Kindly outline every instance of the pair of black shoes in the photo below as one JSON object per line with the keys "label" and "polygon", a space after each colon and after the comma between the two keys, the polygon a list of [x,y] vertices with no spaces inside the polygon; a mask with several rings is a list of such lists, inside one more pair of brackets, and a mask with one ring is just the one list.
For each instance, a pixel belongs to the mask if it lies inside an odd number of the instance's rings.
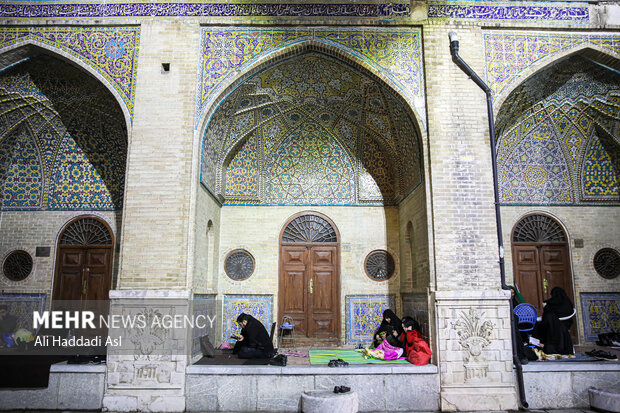
{"label": "pair of black shoes", "polygon": [[350,391],[351,390],[350,387],[344,386],[335,386],[333,392],[336,393],[345,393]]}
{"label": "pair of black shoes", "polygon": [[611,347],[616,346],[620,346],[620,334],[618,333],[613,332],[611,333],[603,333],[598,335],[599,340],[595,342],[597,345],[602,346]]}
{"label": "pair of black shoes", "polygon": [[270,366],[271,365],[278,366],[286,366],[287,364],[287,356],[283,354],[279,354],[275,356],[269,361]]}
{"label": "pair of black shoes", "polygon": [[594,357],[600,360],[617,360],[617,356],[613,355],[608,352],[596,349],[584,353],[589,356]]}
{"label": "pair of black shoes", "polygon": [[347,366],[350,364],[341,359],[336,359],[338,360],[330,360],[328,364],[328,367],[342,367]]}

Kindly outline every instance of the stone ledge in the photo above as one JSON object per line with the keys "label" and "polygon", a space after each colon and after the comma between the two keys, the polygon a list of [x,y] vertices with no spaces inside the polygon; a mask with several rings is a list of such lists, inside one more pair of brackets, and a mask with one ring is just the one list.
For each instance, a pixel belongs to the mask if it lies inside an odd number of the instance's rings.
{"label": "stone ledge", "polygon": [[65,361],[63,362],[57,363],[50,366],[50,373],[84,373],[105,374],[106,368],[105,364],[96,365],[86,364],[81,365],[79,364],[69,364]]}
{"label": "stone ledge", "polygon": [[140,290],[129,289],[125,290],[109,290],[109,299],[158,299],[162,298],[167,299],[190,299],[190,291],[186,290],[162,290],[158,289],[148,290]]}
{"label": "stone ledge", "polygon": [[564,372],[583,371],[587,372],[604,371],[620,371],[620,362],[607,361],[593,362],[573,362],[569,361],[559,362],[548,361],[544,362],[532,362],[526,365],[523,365],[523,373],[538,372]]}
{"label": "stone ledge", "polygon": [[390,366],[372,365],[352,365],[345,367],[337,368],[333,368],[321,366],[290,366],[286,367],[268,366],[243,366],[191,365],[186,368],[186,374],[191,375],[364,375],[387,374],[437,374],[438,370],[437,366],[429,364],[424,366],[406,365],[394,365]]}
{"label": "stone ledge", "polygon": [[469,290],[457,291],[459,290],[449,291],[438,290],[433,292],[436,301],[450,301],[473,300],[481,300],[488,301],[492,300],[503,301],[510,298],[510,292],[504,290],[499,289],[495,290],[487,290],[473,291]]}

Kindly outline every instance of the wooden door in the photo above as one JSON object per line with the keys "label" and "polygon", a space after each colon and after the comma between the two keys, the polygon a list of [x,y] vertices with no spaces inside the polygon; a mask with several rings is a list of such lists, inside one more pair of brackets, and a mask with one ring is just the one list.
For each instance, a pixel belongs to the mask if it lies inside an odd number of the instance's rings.
{"label": "wooden door", "polygon": [[[512,243],[514,278],[519,289],[526,301],[536,307],[540,316],[543,310],[543,301],[551,297],[551,290],[555,287],[562,287],[575,306],[572,274],[570,265],[568,244],[566,236],[560,226],[552,218],[542,215],[531,215],[526,217],[514,227]],[[573,320],[571,331],[574,343],[577,343],[576,320]]]}
{"label": "wooden door", "polygon": [[61,233],[57,250],[56,270],[54,279],[53,300],[74,301],[84,301],[107,300],[111,284],[113,240],[111,232],[107,224],[95,217],[80,217],[70,222]]}
{"label": "wooden door", "polygon": [[281,269],[279,303],[279,321],[285,315],[292,317],[295,322],[295,331],[299,334],[307,336],[308,330],[307,316],[308,314],[308,303],[309,271],[307,271],[307,264],[308,248],[305,246],[282,246],[280,251]]}
{"label": "wooden door", "polygon": [[81,299],[83,279],[83,275],[85,260],[85,250],[77,248],[62,248],[60,251],[58,261],[54,287],[53,299],[67,301]]}
{"label": "wooden door", "polygon": [[310,289],[307,296],[308,306],[307,318],[308,328],[308,337],[331,338],[336,336],[337,313],[338,313],[336,306],[339,298],[339,292],[337,278],[338,259],[337,252],[337,248],[332,246],[317,246],[309,248],[310,277],[309,282]]}
{"label": "wooden door", "polygon": [[84,248],[60,247],[53,298],[53,299],[70,301],[79,300],[107,300],[111,282],[111,248]]}
{"label": "wooden door", "polygon": [[296,336],[317,339],[338,340],[340,329],[340,291],[339,268],[339,246],[333,224],[325,218],[317,215],[305,215],[301,214],[292,218],[284,229],[281,237],[279,271],[279,291],[278,322],[286,315],[294,319]]}

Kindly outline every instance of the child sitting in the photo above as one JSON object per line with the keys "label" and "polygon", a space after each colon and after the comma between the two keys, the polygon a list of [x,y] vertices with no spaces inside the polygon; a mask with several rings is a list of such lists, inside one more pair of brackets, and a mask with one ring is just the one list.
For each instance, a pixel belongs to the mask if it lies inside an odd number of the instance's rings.
{"label": "child sitting", "polygon": [[372,358],[384,360],[394,360],[399,358],[403,355],[403,350],[400,346],[400,343],[397,337],[398,333],[393,327],[388,326],[379,334],[381,341],[375,349],[366,348],[361,351],[365,359]]}
{"label": "child sitting", "polygon": [[401,342],[404,349],[404,353],[408,361],[416,365],[425,365],[429,363],[432,354],[429,345],[421,336],[418,330],[420,325],[411,317],[407,316],[402,319],[402,324],[404,332],[401,336]]}

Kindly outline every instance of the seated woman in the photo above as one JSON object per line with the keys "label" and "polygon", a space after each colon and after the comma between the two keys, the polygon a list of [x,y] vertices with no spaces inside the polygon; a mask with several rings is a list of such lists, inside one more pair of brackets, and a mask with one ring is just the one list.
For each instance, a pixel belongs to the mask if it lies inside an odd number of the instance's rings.
{"label": "seated woman", "polygon": [[267,331],[261,322],[250,315],[242,313],[237,317],[237,322],[242,328],[240,334],[231,337],[237,340],[233,350],[233,354],[237,354],[239,358],[245,359],[256,358],[271,358],[275,353],[272,342]]}
{"label": "seated woman", "polygon": [[389,325],[380,334],[382,339],[379,345],[373,349],[366,348],[361,350],[364,358],[372,358],[384,360],[394,360],[399,358],[403,355],[403,350],[397,337],[399,332]]}
{"label": "seated woman", "polygon": [[401,321],[391,309],[386,309],[383,313],[383,319],[379,327],[375,332],[373,336],[373,343],[372,348],[377,348],[383,341],[387,335],[387,331],[388,327],[397,332],[399,337],[403,332],[402,328]]}
{"label": "seated woman", "polygon": [[544,300],[542,320],[537,326],[535,336],[541,340],[542,348],[546,354],[573,354],[573,345],[569,330],[572,324],[572,319],[561,321],[558,318],[570,316],[573,312],[573,304],[568,297],[565,291],[559,287],[554,287],[551,291],[551,298]]}
{"label": "seated woman", "polygon": [[407,316],[402,319],[402,326],[404,331],[401,336],[400,340],[404,349],[404,355],[410,363],[417,365],[425,365],[429,363],[432,354],[429,346],[419,333],[419,325],[417,321],[411,317]]}

